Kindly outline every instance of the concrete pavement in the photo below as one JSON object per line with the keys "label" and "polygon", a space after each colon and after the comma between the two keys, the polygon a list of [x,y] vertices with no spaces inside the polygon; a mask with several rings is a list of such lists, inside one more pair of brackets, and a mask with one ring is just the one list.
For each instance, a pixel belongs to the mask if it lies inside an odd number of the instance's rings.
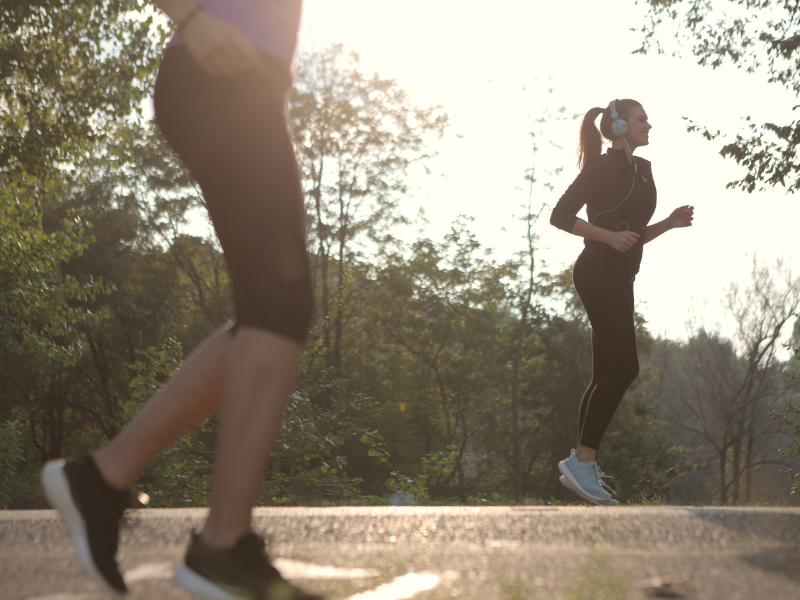
{"label": "concrete pavement", "polygon": [[[564,600],[666,598],[800,600],[800,509],[755,508],[629,507],[609,508],[543,507],[409,507],[259,508],[256,512],[256,529],[267,536],[272,557],[285,576],[334,600],[441,600],[448,598],[487,600],[555,599]],[[93,600],[105,597],[81,571],[62,524],[54,511],[0,511],[0,600]],[[184,551],[190,529],[201,524],[205,509],[143,509],[130,511],[122,536],[120,562],[134,600],[190,598],[168,581]]]}

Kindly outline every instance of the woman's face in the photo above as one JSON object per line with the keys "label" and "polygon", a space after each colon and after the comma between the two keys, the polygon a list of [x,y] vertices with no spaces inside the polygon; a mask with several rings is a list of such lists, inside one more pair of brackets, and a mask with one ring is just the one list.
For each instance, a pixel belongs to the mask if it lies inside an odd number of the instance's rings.
{"label": "woman's face", "polygon": [[649,132],[652,127],[649,123],[647,115],[642,106],[635,106],[628,115],[626,120],[629,126],[629,130],[626,136],[627,143],[632,147],[637,147],[644,146],[649,144]]}

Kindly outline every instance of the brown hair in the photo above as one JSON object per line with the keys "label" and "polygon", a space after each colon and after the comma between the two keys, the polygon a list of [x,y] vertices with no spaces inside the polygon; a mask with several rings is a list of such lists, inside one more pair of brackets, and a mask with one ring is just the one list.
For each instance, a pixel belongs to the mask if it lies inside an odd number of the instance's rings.
{"label": "brown hair", "polygon": [[[611,140],[617,137],[611,131],[612,118],[610,109],[596,107],[588,110],[581,122],[578,151],[578,165],[582,169],[601,154],[603,139]],[[641,106],[640,102],[630,99],[624,99],[616,101],[616,110],[620,118],[626,119],[634,107]],[[599,131],[595,124],[596,118],[602,113]]]}

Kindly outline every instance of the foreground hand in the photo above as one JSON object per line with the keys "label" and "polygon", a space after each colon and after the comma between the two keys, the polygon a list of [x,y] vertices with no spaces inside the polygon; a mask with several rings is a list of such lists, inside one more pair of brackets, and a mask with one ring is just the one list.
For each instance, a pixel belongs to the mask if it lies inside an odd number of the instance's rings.
{"label": "foreground hand", "polygon": [[255,68],[261,68],[260,54],[253,44],[239,28],[209,13],[202,9],[186,26],[182,34],[189,52],[203,70],[214,76],[229,76]]}
{"label": "foreground hand", "polygon": [[610,232],[610,236],[606,243],[618,252],[626,252],[633,247],[641,236],[635,232],[627,231],[621,231],[617,232]]}
{"label": "foreground hand", "polygon": [[669,217],[668,221],[673,228],[682,227],[688,227],[692,225],[694,211],[694,207],[689,205],[685,205],[674,210]]}

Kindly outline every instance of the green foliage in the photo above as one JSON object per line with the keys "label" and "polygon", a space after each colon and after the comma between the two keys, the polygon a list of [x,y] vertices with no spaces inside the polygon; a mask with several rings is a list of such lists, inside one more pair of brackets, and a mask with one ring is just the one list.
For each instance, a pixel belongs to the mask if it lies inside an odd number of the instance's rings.
{"label": "green foliage", "polygon": [[141,350],[136,350],[137,359],[129,368],[133,376],[128,383],[131,390],[131,401],[125,413],[126,421],[134,417],[141,408],[142,404],[151,398],[163,384],[164,380],[172,375],[179,367],[183,354],[180,342],[169,338],[160,348],[152,347]]}
{"label": "green foliage", "polygon": [[344,370],[345,339],[344,323],[361,308],[350,295],[358,281],[354,276],[359,271],[356,265],[364,244],[382,246],[393,243],[392,226],[408,222],[400,209],[400,200],[407,191],[405,178],[412,166],[428,157],[427,142],[441,135],[447,123],[447,117],[440,107],[421,109],[412,105],[406,93],[394,81],[382,79],[376,74],[370,77],[360,71],[356,53],[346,53],[341,45],[334,45],[319,52],[299,55],[294,85],[289,95],[287,115],[306,194],[309,248],[313,261],[318,311],[316,333],[308,342],[313,354],[321,360],[313,368],[333,369],[337,377],[342,378]]}
{"label": "green foliage", "polygon": [[[779,453],[789,459],[800,459],[800,403],[787,402],[786,406],[782,412],[775,411],[770,415],[775,419],[786,424],[792,437],[797,444],[793,447],[780,449]],[[800,471],[789,469],[783,471],[793,483],[792,490],[792,494],[800,496]],[[784,345],[792,351],[796,362],[795,367],[800,363],[800,345],[789,343]],[[789,370],[786,374],[786,376],[800,381],[800,371]]]}
{"label": "green foliage", "polygon": [[[183,436],[169,449],[157,458],[137,481],[136,487],[138,491],[147,493],[150,498],[149,507],[206,506],[209,499],[209,484],[212,467],[215,427],[211,421],[205,420],[199,427]],[[148,401],[177,369],[183,356],[181,343],[169,338],[159,347],[152,347],[136,351],[137,360],[129,366],[131,377],[129,381],[130,400],[122,402],[122,424],[133,419]]]}
{"label": "green foliage", "polygon": [[360,442],[368,446],[369,448],[367,453],[369,457],[375,458],[379,463],[387,463],[390,456],[389,452],[384,449],[383,436],[376,431],[368,431],[360,437]]}
{"label": "green foliage", "polygon": [[45,231],[42,220],[42,200],[62,189],[53,182],[37,182],[32,177],[4,175],[0,191],[0,303],[4,318],[0,327],[5,342],[11,338],[40,357],[66,364],[72,362],[79,349],[71,338],[77,328],[102,320],[103,314],[89,314],[75,307],[73,303],[92,299],[105,291],[101,280],[83,283],[62,272],[62,265],[73,258],[80,256],[93,240],[86,231],[87,227],[74,212],[66,216],[50,231]]}
{"label": "green foliage", "polygon": [[408,494],[415,504],[419,504],[423,501],[432,499],[428,489],[429,482],[437,481],[451,473],[455,467],[459,454],[456,446],[451,444],[445,450],[426,455],[422,460],[422,472],[414,477],[409,477],[397,471],[392,471],[385,484],[388,489],[395,494]]}
{"label": "green foliage", "polygon": [[[702,0],[649,0],[651,19],[642,27],[643,45],[637,52],[645,53],[654,48],[660,53],[672,52],[679,55],[682,48],[689,48],[701,65],[716,68],[727,62],[752,73],[761,74],[768,82],[784,86],[796,93],[800,91],[800,72],[797,68],[798,34],[797,20],[800,10],[797,3],[772,0]],[[772,123],[755,124],[746,116],[747,131],[736,135],[734,140],[721,148],[720,154],[732,158],[746,169],[744,177],[727,185],[751,192],[781,186],[793,192],[800,190],[800,182],[797,153],[800,142],[800,121],[796,120],[788,124]],[[721,134],[691,123],[689,130],[699,132],[711,141]],[[671,32],[666,29],[671,21],[676,25]],[[675,37],[674,42],[670,44],[669,37]]]}
{"label": "green foliage", "polygon": [[207,420],[197,428],[181,438],[169,449],[157,457],[136,483],[136,489],[150,495],[149,507],[157,507],[208,506],[210,494],[210,482],[213,464],[214,426]]}
{"label": "green foliage", "polygon": [[22,431],[17,423],[10,421],[0,423],[0,508],[4,509],[11,508],[17,493],[16,487],[20,470],[25,460],[25,450]]}
{"label": "green foliage", "polygon": [[0,169],[15,167],[32,174],[47,176],[58,161],[69,161],[81,156],[104,137],[106,127],[139,111],[140,103],[150,93],[160,50],[168,32],[154,22],[151,4],[143,0],[36,0],[29,2],[4,2],[0,30],[0,98],[4,107],[0,114],[0,134],[4,142],[0,153]]}
{"label": "green foliage", "polygon": [[374,407],[374,401],[362,396],[350,396],[334,388],[332,403],[327,407],[319,406],[310,400],[309,390],[295,392],[290,398],[279,436],[271,457],[271,467],[262,485],[259,500],[263,504],[305,504],[351,502],[357,502],[361,495],[359,487],[360,479],[347,474],[347,457],[344,450],[348,444],[361,444],[361,440],[372,435],[359,427],[355,416]]}

